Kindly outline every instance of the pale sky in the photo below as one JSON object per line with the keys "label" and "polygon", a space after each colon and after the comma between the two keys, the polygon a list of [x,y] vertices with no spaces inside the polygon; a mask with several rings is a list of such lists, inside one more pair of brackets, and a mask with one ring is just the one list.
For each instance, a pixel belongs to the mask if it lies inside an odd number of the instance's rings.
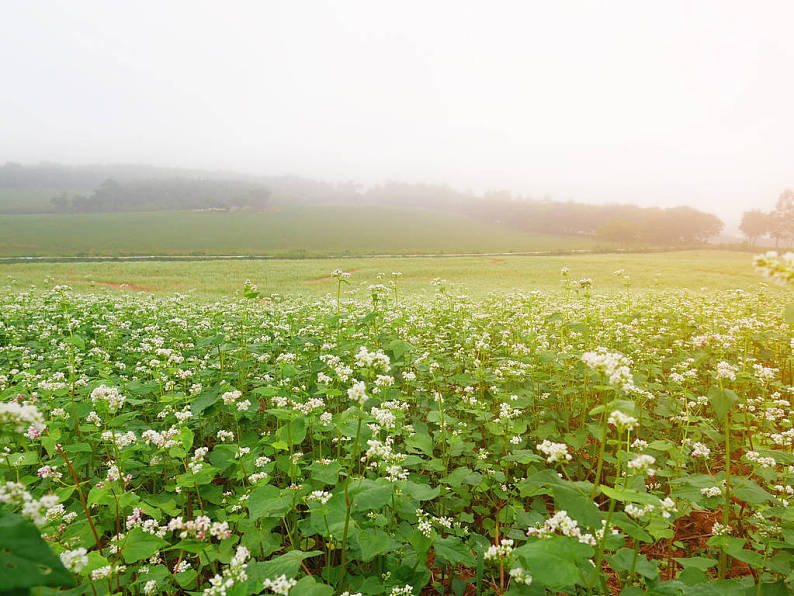
{"label": "pale sky", "polygon": [[771,208],[782,189],[794,186],[794,3],[787,1],[515,1],[266,1],[238,2],[162,1],[110,2],[6,0],[0,4],[0,162],[129,163],[231,169],[262,174],[297,174],[329,180],[355,180],[367,185],[388,181],[443,183],[478,192],[505,188],[515,193],[591,202],[629,202],[663,206],[690,204],[735,219],[745,208]]}

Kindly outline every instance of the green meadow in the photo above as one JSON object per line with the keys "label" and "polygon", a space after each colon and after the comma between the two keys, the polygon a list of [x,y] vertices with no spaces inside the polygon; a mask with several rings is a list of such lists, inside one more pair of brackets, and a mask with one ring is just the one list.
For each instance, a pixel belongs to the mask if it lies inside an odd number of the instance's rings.
{"label": "green meadow", "polygon": [[626,280],[615,271],[623,270],[630,278],[631,287],[638,290],[665,289],[713,290],[757,288],[762,279],[752,270],[752,253],[711,250],[634,254],[571,254],[556,256],[516,256],[282,259],[257,260],[237,259],[191,261],[165,261],[35,262],[0,264],[0,281],[12,288],[66,284],[79,291],[102,290],[129,292],[170,293],[179,292],[211,297],[228,296],[239,290],[246,279],[250,279],[262,292],[289,295],[321,295],[335,290],[335,284],[328,275],[337,268],[353,273],[344,291],[366,297],[369,285],[378,283],[378,273],[390,281],[392,272],[400,272],[399,291],[410,293],[432,293],[431,280],[442,277],[454,291],[480,295],[493,291],[555,290],[560,287],[560,270],[567,266],[571,280],[592,278],[595,291],[615,292],[625,288]]}
{"label": "green meadow", "polygon": [[527,234],[496,224],[484,223],[466,216],[422,209],[360,206],[273,207],[269,212],[225,212],[167,211],[132,213],[7,215],[0,217],[0,256],[107,256],[130,255],[258,255],[300,257],[346,255],[559,251],[611,249],[615,246],[607,242],[583,237]]}

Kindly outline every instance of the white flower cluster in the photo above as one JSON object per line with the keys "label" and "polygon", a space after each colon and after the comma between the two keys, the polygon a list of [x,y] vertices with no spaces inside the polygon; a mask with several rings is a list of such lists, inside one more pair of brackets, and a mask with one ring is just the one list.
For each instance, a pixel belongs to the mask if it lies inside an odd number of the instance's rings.
{"label": "white flower cluster", "polygon": [[717,364],[717,379],[722,379],[735,380],[736,376],[737,368],[729,363],[724,361],[722,361]]}
{"label": "white flower cluster", "polygon": [[586,352],[581,357],[583,362],[589,367],[605,375],[608,379],[609,383],[627,392],[638,390],[634,384],[630,368],[631,361],[620,353],[614,352],[609,352],[606,348],[600,347],[594,351]]}
{"label": "white flower cluster", "polygon": [[731,525],[725,525],[719,522],[715,522],[712,527],[712,534],[715,536],[721,536],[730,535],[732,531]]}
{"label": "white flower cluster", "polygon": [[775,251],[769,251],[764,254],[755,256],[754,261],[754,267],[757,272],[779,284],[789,284],[794,282],[794,253],[788,252],[781,256]]}
{"label": "white flower cluster", "polygon": [[764,468],[774,468],[777,464],[776,460],[772,457],[767,457],[761,456],[758,452],[754,451],[747,451],[743,456],[749,461],[757,464]]}
{"label": "white flower cluster", "polygon": [[564,443],[558,443],[552,442],[547,439],[536,446],[540,452],[547,456],[545,460],[549,463],[569,461],[573,458],[568,452],[568,446]]}
{"label": "white flower cluster", "polygon": [[288,579],[283,573],[282,575],[273,579],[264,579],[263,588],[270,591],[275,594],[283,595],[287,595],[289,592],[298,582],[294,579]]}
{"label": "white flower cluster", "polygon": [[[343,363],[340,357],[336,355],[321,355],[320,360],[324,362],[329,368],[333,370],[337,377],[342,382],[346,382],[352,373],[352,369]],[[330,378],[328,378],[327,385],[330,381]]]}
{"label": "white flower cluster", "polygon": [[324,409],[326,404],[322,398],[318,397],[312,397],[304,403],[300,403],[295,401],[291,401],[292,407],[306,417],[316,410]]}
{"label": "white flower cluster", "polygon": [[445,516],[438,517],[434,516],[430,516],[420,508],[415,511],[418,521],[417,528],[426,538],[432,538],[433,524],[450,531],[453,527],[457,528],[461,528],[461,524],[459,522],[455,522],[451,517]]}
{"label": "white flower cluster", "polygon": [[368,467],[374,469],[378,469],[382,468],[386,478],[392,482],[407,479],[408,473],[401,465],[407,456],[405,454],[393,451],[393,446],[394,438],[389,435],[384,442],[374,439],[367,440],[368,449],[360,460],[363,462],[368,462]]}
{"label": "white flower cluster", "polygon": [[201,447],[195,449],[188,466],[193,474],[198,473],[202,468],[204,463],[204,459],[207,454],[209,450],[207,447]]}
{"label": "white flower cluster", "polygon": [[24,433],[30,438],[35,438],[40,437],[45,428],[44,419],[42,415],[35,405],[26,401],[20,403],[16,401],[0,402],[0,425],[5,424],[12,424],[15,432]]}
{"label": "white flower cluster", "polygon": [[76,549],[64,551],[60,556],[61,561],[65,568],[74,573],[79,573],[88,563],[87,550],[81,547]]}
{"label": "white flower cluster", "polygon": [[698,442],[693,442],[692,445],[692,451],[691,453],[692,457],[700,458],[704,459],[710,457],[711,451],[704,443]]}
{"label": "white flower cluster", "polygon": [[325,491],[315,490],[310,493],[306,498],[306,501],[315,501],[323,505],[327,503],[331,499],[332,495],[330,492]]}
{"label": "white flower cluster", "polygon": [[718,486],[714,486],[712,487],[708,487],[700,489],[700,493],[705,496],[710,498],[715,497],[722,495],[722,488]]}
{"label": "white flower cluster", "polygon": [[173,446],[179,445],[180,441],[176,440],[175,437],[179,436],[180,432],[175,426],[160,432],[153,430],[147,430],[142,433],[141,437],[147,445],[153,444],[160,449],[166,449]]}
{"label": "white flower cluster", "polygon": [[625,513],[631,517],[638,518],[646,516],[658,511],[665,520],[670,518],[672,513],[677,511],[674,501],[668,497],[661,500],[659,505],[647,504],[641,507],[633,504],[627,504],[624,508]]}
{"label": "white flower cluster", "polygon": [[331,277],[338,280],[346,280],[350,278],[352,274],[344,271],[340,269],[336,269],[331,273]]}
{"label": "white flower cluster", "polygon": [[210,581],[211,586],[203,591],[204,596],[225,596],[227,592],[236,584],[247,580],[248,576],[246,572],[247,564],[250,554],[247,548],[243,546],[238,546],[235,554],[230,561],[229,565],[223,575],[216,574]]}
{"label": "white flower cluster", "polygon": [[122,477],[121,471],[118,465],[115,461],[111,460],[107,462],[108,470],[106,475],[105,482],[108,483],[118,481],[123,479],[127,483],[131,478],[130,474],[123,478]]}
{"label": "white flower cluster", "polygon": [[37,476],[42,479],[47,478],[51,478],[58,479],[62,478],[62,473],[56,470],[58,466],[45,465],[37,469]]}
{"label": "white flower cluster", "polygon": [[36,500],[27,490],[23,484],[14,482],[7,482],[4,484],[0,484],[0,503],[4,503],[12,506],[17,506],[21,505],[21,514],[32,521],[35,525],[43,525],[49,521],[57,517],[63,513],[63,506],[58,503],[59,498],[55,495],[46,495]]}
{"label": "white flower cluster", "polygon": [[175,518],[172,518],[164,528],[168,531],[175,531],[179,530],[179,535],[180,539],[185,539],[189,537],[194,537],[199,540],[203,540],[210,536],[218,540],[222,540],[231,536],[228,522],[212,522],[208,516],[199,516],[194,520],[183,521],[183,517],[179,516]]}
{"label": "white flower cluster", "polygon": [[510,569],[509,574],[512,581],[519,584],[530,585],[533,580],[532,576],[523,568],[519,566]]}
{"label": "white flower cluster", "polygon": [[115,567],[111,565],[107,565],[96,569],[91,572],[91,577],[92,581],[96,581],[107,578],[114,573],[123,573],[126,569],[126,565],[116,565]]}
{"label": "white flower cluster", "polygon": [[[595,546],[598,540],[603,534],[603,528],[595,533],[595,535],[588,533],[583,533],[578,526],[578,522],[569,517],[565,510],[560,510],[542,524],[527,529],[526,534],[529,536],[535,536],[542,539],[551,537],[557,534],[575,538],[581,543]],[[617,530],[613,530],[613,534],[617,534]]]}
{"label": "white flower cluster", "polygon": [[635,428],[638,423],[637,419],[618,410],[614,410],[608,418],[608,423],[616,427],[621,432],[629,431]]}
{"label": "white flower cluster", "polygon": [[217,439],[221,442],[230,441],[234,441],[234,432],[223,429],[220,429],[216,434]]}
{"label": "white flower cluster", "polygon": [[630,471],[638,474],[643,473],[647,473],[648,476],[654,476],[656,472],[654,468],[651,467],[656,461],[654,457],[646,454],[640,454],[628,462],[627,466]]}
{"label": "white flower cluster", "polygon": [[121,395],[118,389],[102,384],[95,388],[90,395],[92,403],[100,402],[105,404],[110,412],[115,412],[123,406],[126,400],[125,396]]}
{"label": "white flower cluster", "polygon": [[396,416],[391,410],[384,408],[371,407],[370,413],[376,421],[378,426],[384,429],[393,429],[396,422]]}
{"label": "white flower cluster", "polygon": [[133,431],[129,431],[125,433],[120,433],[116,431],[104,431],[101,436],[103,441],[113,442],[120,450],[133,444],[137,441],[137,437]]}
{"label": "white flower cluster", "polygon": [[495,423],[499,424],[505,421],[517,418],[523,413],[520,409],[514,408],[507,402],[502,402],[499,406],[499,415],[494,420]]}
{"label": "white flower cluster", "polygon": [[511,539],[502,539],[499,545],[491,545],[485,552],[483,556],[484,560],[501,560],[512,554],[514,541]]}
{"label": "white flower cluster", "polygon": [[388,371],[390,364],[390,358],[380,350],[372,353],[369,352],[366,347],[361,346],[355,356],[355,363],[358,368],[369,368],[379,370]]}
{"label": "white flower cluster", "polygon": [[347,395],[350,400],[355,402],[361,406],[367,401],[368,397],[366,393],[366,385],[364,381],[359,381],[353,380],[353,386],[347,390]]}
{"label": "white flower cluster", "polygon": [[249,409],[250,405],[250,401],[246,399],[242,401],[242,393],[238,390],[235,390],[226,392],[221,396],[224,404],[234,406],[239,411],[244,411]]}

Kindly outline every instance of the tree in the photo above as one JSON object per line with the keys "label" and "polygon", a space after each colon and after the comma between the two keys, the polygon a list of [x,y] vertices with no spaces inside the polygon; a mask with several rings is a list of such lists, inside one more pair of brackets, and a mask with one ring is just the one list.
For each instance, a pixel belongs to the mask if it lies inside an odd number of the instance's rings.
{"label": "tree", "polygon": [[784,242],[794,239],[794,191],[787,189],[782,192],[777,201],[775,210],[772,214],[771,234],[776,239],[776,246],[782,239]]}
{"label": "tree", "polygon": [[758,238],[765,236],[770,232],[771,220],[770,214],[764,212],[759,210],[744,211],[741,223],[739,227],[741,231],[748,239],[751,246],[755,244]]}
{"label": "tree", "polygon": [[58,195],[51,198],[49,202],[52,209],[59,212],[64,212],[68,210],[69,206],[69,201],[68,196],[66,192],[63,192]]}
{"label": "tree", "polygon": [[639,230],[636,222],[624,219],[611,219],[597,229],[596,232],[597,237],[624,245],[633,243],[639,241]]}

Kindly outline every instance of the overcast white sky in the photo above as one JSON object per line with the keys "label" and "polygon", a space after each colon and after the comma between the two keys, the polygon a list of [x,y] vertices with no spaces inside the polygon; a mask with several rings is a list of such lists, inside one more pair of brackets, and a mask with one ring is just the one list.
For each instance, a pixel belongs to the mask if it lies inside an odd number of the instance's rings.
{"label": "overcast white sky", "polygon": [[330,180],[354,179],[368,185],[388,180],[447,183],[464,190],[508,189],[516,193],[593,202],[634,202],[659,205],[691,204],[732,218],[748,207],[770,208],[783,188],[794,185],[794,6],[793,2],[671,1],[396,1],[102,2],[25,0],[0,3],[0,161],[86,163],[135,163],[233,169],[265,174],[293,173]]}

